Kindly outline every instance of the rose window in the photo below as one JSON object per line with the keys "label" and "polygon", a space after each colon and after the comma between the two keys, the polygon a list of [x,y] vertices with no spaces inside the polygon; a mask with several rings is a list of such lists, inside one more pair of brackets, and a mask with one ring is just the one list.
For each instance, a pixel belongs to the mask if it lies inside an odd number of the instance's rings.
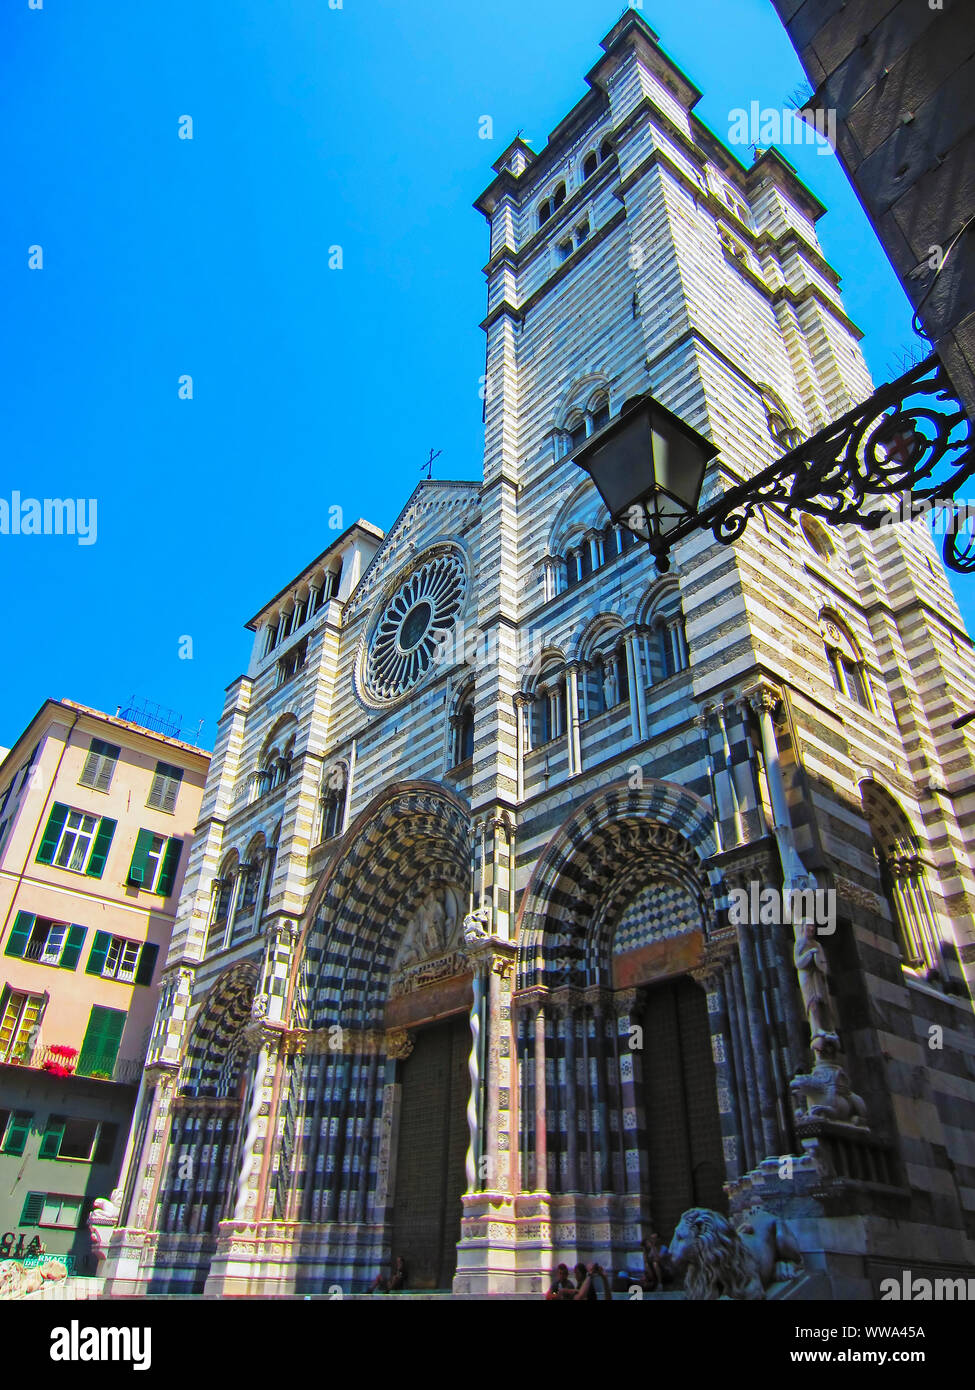
{"label": "rose window", "polygon": [[432,664],[444,637],[453,626],[465,598],[467,583],[466,569],[459,555],[453,552],[445,552],[425,560],[402,584],[387,604],[375,627],[368,645],[363,670],[363,687],[374,699],[387,700],[397,698],[415,686]]}

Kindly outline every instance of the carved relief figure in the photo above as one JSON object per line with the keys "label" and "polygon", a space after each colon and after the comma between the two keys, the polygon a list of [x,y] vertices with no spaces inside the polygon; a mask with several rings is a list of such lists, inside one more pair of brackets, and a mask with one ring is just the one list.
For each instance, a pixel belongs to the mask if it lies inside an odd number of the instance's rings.
{"label": "carved relief figure", "polygon": [[448,885],[441,884],[431,889],[421,901],[405,929],[393,968],[396,973],[420,962],[453,949],[456,943],[460,913],[460,902],[457,890]]}

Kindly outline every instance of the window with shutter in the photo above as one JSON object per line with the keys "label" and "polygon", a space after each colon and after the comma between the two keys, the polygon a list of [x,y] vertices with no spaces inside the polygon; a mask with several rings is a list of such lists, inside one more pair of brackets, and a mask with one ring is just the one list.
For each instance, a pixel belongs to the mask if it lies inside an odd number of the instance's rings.
{"label": "window with shutter", "polygon": [[43,1203],[41,1212],[36,1225],[74,1229],[79,1227],[84,1201],[81,1197],[50,1193],[43,1195]]}
{"label": "window with shutter", "polygon": [[99,739],[92,739],[79,784],[105,792],[109,790],[121,751],[119,747],[105,742]]}
{"label": "window with shutter", "polygon": [[138,833],[133,855],[128,873],[128,881],[131,884],[150,888],[148,854],[155,838],[150,830],[140,829]]}
{"label": "window with shutter", "polygon": [[116,1062],[127,1012],[93,1005],[76,1069],[76,1075],[86,1075],[110,1080]]}
{"label": "window with shutter", "polygon": [[0,1119],[0,1132],[3,1136],[0,1145],[3,1153],[19,1156],[23,1154],[30,1131],[31,1123],[33,1117],[31,1112],[21,1111],[16,1111],[11,1114],[8,1112],[0,1112],[0,1118],[5,1113],[9,1116],[5,1128]]}
{"label": "window with shutter", "polygon": [[26,1198],[19,1223],[20,1226],[35,1226],[39,1224],[42,1215],[47,1194],[42,1193],[30,1192]]}
{"label": "window with shutter", "polygon": [[51,863],[69,812],[69,807],[60,803],[54,803],[48,820],[36,858],[37,862],[46,863]]}
{"label": "window with shutter", "polygon": [[41,1140],[38,1157],[46,1159],[57,1159],[68,1118],[59,1114],[50,1114]]}
{"label": "window with shutter", "polygon": [[139,963],[135,983],[147,986],[151,984],[159,949],[157,945],[147,942],[142,948],[139,959]]}
{"label": "window with shutter", "polygon": [[107,955],[113,940],[112,934],[102,931],[96,931],[92,947],[85,969],[85,973],[91,975],[101,975],[104,971]]}
{"label": "window with shutter", "polygon": [[176,837],[170,837],[166,843],[165,854],[158,880],[155,887],[156,893],[167,898],[173,890],[183,845],[183,841]]}
{"label": "window with shutter", "polygon": [[183,774],[182,769],[158,761],[147,802],[148,806],[156,808],[171,814],[174,810]]}
{"label": "window with shutter", "polygon": [[106,1164],[112,1161],[119,1129],[119,1125],[115,1123],[104,1122],[100,1125],[97,1142],[92,1161],[97,1164]]}
{"label": "window with shutter", "polygon": [[93,848],[85,871],[88,876],[100,878],[103,872],[116,827],[117,822],[104,816],[99,822]]}
{"label": "window with shutter", "polygon": [[83,925],[72,924],[69,929],[66,943],[62,951],[60,962],[60,968],[74,970],[78,963],[85,941],[87,930]]}
{"label": "window with shutter", "polygon": [[23,959],[31,935],[35,919],[34,915],[26,912],[18,912],[4,950],[5,955]]}
{"label": "window with shutter", "polygon": [[22,1062],[28,1060],[47,999],[47,995],[34,995],[19,991],[8,991],[0,1018],[0,1061],[6,1062],[12,1059]]}
{"label": "window with shutter", "polygon": [[59,1159],[86,1162],[91,1160],[94,1151],[99,1126],[96,1120],[69,1117],[65,1119],[59,1146],[56,1155]]}

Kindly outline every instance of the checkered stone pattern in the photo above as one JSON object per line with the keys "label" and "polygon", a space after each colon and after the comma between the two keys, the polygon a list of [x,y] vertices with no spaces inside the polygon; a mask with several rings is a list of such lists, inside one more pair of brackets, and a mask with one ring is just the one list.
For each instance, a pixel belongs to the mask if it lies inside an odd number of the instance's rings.
{"label": "checkered stone pattern", "polygon": [[658,940],[680,935],[698,927],[700,923],[699,905],[689,890],[683,885],[673,880],[660,879],[647,885],[624,910],[616,928],[613,940],[613,954],[619,954],[634,950]]}
{"label": "checkered stone pattern", "polygon": [[286,922],[280,928],[269,935],[267,949],[263,963],[260,993],[266,1003],[266,1019],[270,1022],[286,1022],[286,1007],[293,959],[294,935],[290,923]]}
{"label": "checkered stone pattern", "polygon": [[714,775],[715,812],[722,845],[726,846],[761,838],[766,831],[758,783],[758,768],[756,749],[759,739],[755,717],[745,700],[738,700],[722,707],[720,714],[710,710],[704,717],[705,735]]}
{"label": "checkered stone pattern", "polygon": [[160,984],[160,996],[149,1049],[147,1054],[146,1066],[161,1063],[178,1066],[181,1062],[183,1043],[191,1005],[194,971],[184,966],[168,969]]}

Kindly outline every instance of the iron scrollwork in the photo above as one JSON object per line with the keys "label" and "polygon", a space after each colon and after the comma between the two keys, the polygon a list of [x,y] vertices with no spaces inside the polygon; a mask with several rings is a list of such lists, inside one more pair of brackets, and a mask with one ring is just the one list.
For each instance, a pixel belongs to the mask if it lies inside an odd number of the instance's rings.
{"label": "iron scrollwork", "polygon": [[[975,534],[965,526],[975,515],[975,505],[953,504],[958,488],[975,474],[975,453],[971,446],[972,426],[939,359],[933,354],[898,379],[881,387],[867,400],[751,478],[735,486],[672,531],[670,545],[695,530],[710,528],[717,541],[733,544],[757,510],[770,509],[790,519],[794,512],[815,514],[835,524],[851,524],[870,530],[892,522],[891,507],[866,508],[871,499],[910,494],[911,516],[925,514],[933,501],[941,504],[946,514],[944,554],[945,564],[959,572],[975,572]],[[934,474],[944,464],[946,475],[937,481]]]}

